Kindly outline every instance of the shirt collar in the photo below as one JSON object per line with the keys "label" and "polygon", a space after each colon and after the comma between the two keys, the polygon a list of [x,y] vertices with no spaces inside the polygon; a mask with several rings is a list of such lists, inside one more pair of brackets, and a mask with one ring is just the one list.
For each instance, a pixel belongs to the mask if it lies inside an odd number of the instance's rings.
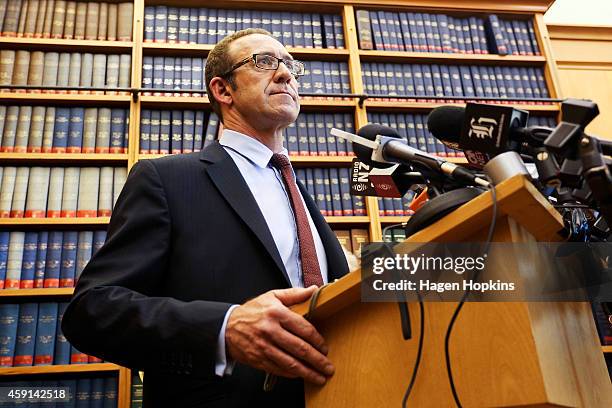
{"label": "shirt collar", "polygon": [[[254,138],[239,132],[227,129],[223,129],[223,130],[219,143],[223,146],[227,147],[239,153],[259,167],[266,168],[268,165],[273,153],[269,148]],[[289,159],[287,149],[283,147],[283,148],[279,153],[284,155]]]}

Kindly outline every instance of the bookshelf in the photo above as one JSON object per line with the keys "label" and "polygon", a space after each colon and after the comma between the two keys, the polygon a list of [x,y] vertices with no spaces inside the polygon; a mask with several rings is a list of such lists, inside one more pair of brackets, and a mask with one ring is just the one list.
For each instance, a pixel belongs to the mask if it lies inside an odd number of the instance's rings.
{"label": "bookshelf", "polygon": [[[306,48],[288,47],[289,52],[297,59],[348,62],[350,88],[353,95],[365,94],[362,74],[362,63],[370,62],[499,65],[522,67],[531,66],[544,68],[546,84],[553,99],[560,96],[558,75],[547,30],[542,16],[554,0],[516,0],[509,2],[485,0],[288,0],[226,1],[212,0],[204,5],[209,8],[251,9],[340,14],[343,22],[345,48]],[[163,96],[144,95],[141,89],[143,56],[161,56],[206,57],[214,45],[207,44],[156,43],[144,41],[144,6],[163,5],[181,7],[203,7],[202,2],[194,0],[134,0],[132,41],[107,41],[34,38],[0,37],[0,49],[22,49],[61,52],[86,52],[112,54],[131,54],[131,94],[97,94],[20,93],[0,91],[0,100],[6,105],[87,106],[129,108],[129,127],[128,150],[126,154],[74,154],[0,153],[0,165],[41,165],[120,166],[129,169],[139,160],[160,157],[159,154],[139,154],[140,116],[143,109],[211,109],[206,95],[192,96]],[[537,41],[542,55],[536,56],[473,54],[448,54],[425,52],[383,51],[360,50],[355,15],[356,9],[444,12],[457,15],[481,15],[492,12],[519,18],[533,18]],[[422,102],[415,100],[380,100],[366,99],[361,105],[357,97],[326,99],[321,97],[303,98],[301,102],[302,112],[348,112],[354,115],[355,129],[367,124],[368,112],[404,112],[425,113],[444,103]],[[110,363],[82,365],[0,368],[0,375],[42,374],[78,372],[117,371],[119,376],[119,408],[128,408],[130,401],[130,370]],[[367,228],[371,241],[381,241],[383,227],[408,221],[409,217],[379,216],[377,198],[366,198],[365,203],[367,216],[326,217],[327,221],[335,228]],[[101,229],[109,223],[109,217],[65,218],[0,219],[0,228],[7,230],[56,228],[77,229]],[[72,288],[0,290],[0,299],[5,302],[13,302],[21,298],[68,297],[74,292]],[[293,156],[292,161],[296,167],[348,167],[353,159],[349,156]],[[559,104],[541,105],[514,105],[535,113],[559,116]],[[603,346],[603,353],[612,353],[612,346]],[[451,162],[464,163],[463,159],[449,158]]]}

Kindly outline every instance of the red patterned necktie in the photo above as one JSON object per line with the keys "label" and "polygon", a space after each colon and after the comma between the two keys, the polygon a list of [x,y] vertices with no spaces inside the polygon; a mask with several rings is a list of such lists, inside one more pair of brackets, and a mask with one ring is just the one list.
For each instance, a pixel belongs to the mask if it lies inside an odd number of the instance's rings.
{"label": "red patterned necktie", "polygon": [[295,182],[291,165],[287,157],[281,154],[274,153],[269,163],[280,171],[289,196],[296,222],[297,228],[299,248],[304,287],[308,287],[312,285],[323,286],[323,281],[318,261],[314,240],[304,205],[302,201],[300,193]]}

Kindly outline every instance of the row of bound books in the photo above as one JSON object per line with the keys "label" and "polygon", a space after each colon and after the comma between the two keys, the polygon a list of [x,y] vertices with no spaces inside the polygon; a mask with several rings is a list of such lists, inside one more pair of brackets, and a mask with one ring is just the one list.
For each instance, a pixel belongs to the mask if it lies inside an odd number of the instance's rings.
{"label": "row of bound books", "polygon": [[374,112],[368,114],[368,120],[373,123],[376,123],[391,127],[397,131],[401,137],[405,139],[410,146],[425,152],[444,157],[462,157],[464,153],[449,148],[436,139],[427,129],[427,115],[423,114],[389,113],[382,113]]}
{"label": "row of bound books", "polygon": [[350,181],[349,183],[350,172],[348,168],[303,168],[295,170],[297,179],[302,182],[324,216],[363,216],[367,214],[363,197],[357,196],[351,196],[350,191]]}
{"label": "row of bound books", "polygon": [[292,123],[285,131],[285,140],[284,144],[290,155],[309,156],[343,156],[352,155],[352,147],[347,144],[346,140],[338,138],[330,134],[331,128],[336,128],[344,130],[350,133],[354,133],[354,116],[350,113],[300,113],[296,121]]}
{"label": "row of bound books", "polygon": [[474,16],[460,18],[444,14],[357,10],[356,17],[360,48],[393,51],[427,52],[471,54],[489,54],[540,55],[539,49],[532,20],[500,20],[497,15],[489,15],[485,18]]}
{"label": "row of bound books", "polygon": [[145,6],[145,17],[144,38],[145,42],[158,42],[204,44],[215,44],[226,36],[243,29],[250,28],[263,28],[269,32],[286,46],[313,48],[344,48],[344,36],[342,18],[339,14],[306,13],[250,10],[166,7],[162,6]]}
{"label": "row of bound books", "polygon": [[[109,374],[103,373],[92,376],[91,372],[84,375],[82,374],[77,377],[73,376],[67,378],[39,380],[28,380],[5,382],[0,382],[0,387],[20,388],[27,387],[31,387],[43,389],[48,389],[52,387],[60,387],[68,389],[67,398],[66,402],[44,401],[39,403],[31,403],[26,407],[81,408],[116,408],[118,405],[118,380],[116,374]],[[20,403],[16,406],[22,406],[27,406]]]}
{"label": "row of bound books", "polygon": [[[202,58],[178,57],[144,56],[143,61],[142,84],[143,88],[155,88],[156,92],[146,92],[142,95],[169,96],[190,96],[190,93],[180,92],[181,93],[167,92],[174,90],[206,90],[206,85],[205,74],[206,58]],[[202,96],[202,93],[195,93],[191,96]]]}
{"label": "row of bound books", "polygon": [[414,212],[410,207],[410,205],[414,196],[414,192],[410,190],[401,198],[379,198],[378,200],[379,216],[410,216],[414,214]]}
{"label": "row of bound books", "polygon": [[167,154],[188,153],[201,150],[214,140],[216,140],[220,125],[217,113],[204,111],[180,110],[152,110],[144,109],[141,113],[141,122],[139,150],[140,154]]}
{"label": "row of bound books", "polygon": [[[16,50],[0,50],[0,85],[55,87],[115,88],[129,88],[131,77],[131,55],[79,53],[65,53]],[[74,93],[117,94],[117,91],[72,90],[68,91],[56,90],[42,90],[48,93]],[[38,93],[42,91],[31,88],[28,92]],[[16,92],[26,92],[25,90],[16,90]]]}
{"label": "row of bound books", "polygon": [[358,257],[362,256],[361,255],[361,247],[365,245],[370,243],[368,229],[352,229],[348,230],[334,230],[339,242],[347,251],[352,252]]}
{"label": "row of bound books", "polygon": [[350,94],[351,90],[348,66],[347,62],[333,62],[311,61],[304,61],[305,69],[305,75],[298,78],[300,93],[333,94]]}
{"label": "row of bound books", "polygon": [[592,307],[598,332],[602,345],[612,345],[612,315],[608,315],[604,310],[601,303],[592,303]]}
{"label": "row of bound books", "polygon": [[0,105],[0,152],[63,153],[127,153],[128,137],[129,113],[127,109],[119,108],[111,109],[107,108],[59,107],[33,106],[8,106]]}
{"label": "row of bound books", "polygon": [[429,96],[444,97],[480,97],[510,99],[521,101],[526,98],[550,98],[544,75],[543,68],[537,67],[479,66],[471,65],[404,64],[378,63],[363,63],[362,67],[363,77],[366,93],[371,95],[400,96],[416,96],[425,97]]}
{"label": "row of bound books", "polygon": [[117,3],[53,0],[0,0],[0,31],[3,36],[13,36],[31,38],[48,38],[85,40],[132,41],[133,2]]}
{"label": "row of bound books", "polygon": [[21,167],[5,166],[0,168],[0,174],[2,181],[0,185],[0,218],[30,218],[89,217],[98,217],[109,216],[127,177],[126,167]]}
{"label": "row of bound books", "polygon": [[2,346],[0,350],[0,367],[81,364],[98,363],[103,361],[95,357],[84,354],[71,345],[64,336],[61,329],[61,322],[65,311],[68,306],[68,302],[47,302],[41,303],[0,304],[0,339]]}
{"label": "row of bound books", "polygon": [[96,231],[0,231],[0,286],[4,289],[21,289],[44,288],[73,287],[84,268],[91,258],[104,243],[106,238],[106,230]]}

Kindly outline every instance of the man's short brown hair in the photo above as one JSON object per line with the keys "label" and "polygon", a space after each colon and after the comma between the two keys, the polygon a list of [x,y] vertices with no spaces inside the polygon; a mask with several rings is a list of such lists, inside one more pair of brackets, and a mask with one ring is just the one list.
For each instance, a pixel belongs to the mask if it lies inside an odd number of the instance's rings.
{"label": "man's short brown hair", "polygon": [[[231,69],[232,65],[238,61],[232,61],[229,52],[229,48],[232,42],[244,36],[255,34],[262,34],[274,38],[271,33],[266,30],[257,28],[250,28],[238,31],[224,38],[215,45],[208,55],[205,68],[205,73],[206,89],[213,111],[218,114],[219,118],[223,123],[223,118],[218,101],[214,98],[209,85],[213,78],[222,75]],[[236,88],[231,74],[225,78],[233,88]]]}

